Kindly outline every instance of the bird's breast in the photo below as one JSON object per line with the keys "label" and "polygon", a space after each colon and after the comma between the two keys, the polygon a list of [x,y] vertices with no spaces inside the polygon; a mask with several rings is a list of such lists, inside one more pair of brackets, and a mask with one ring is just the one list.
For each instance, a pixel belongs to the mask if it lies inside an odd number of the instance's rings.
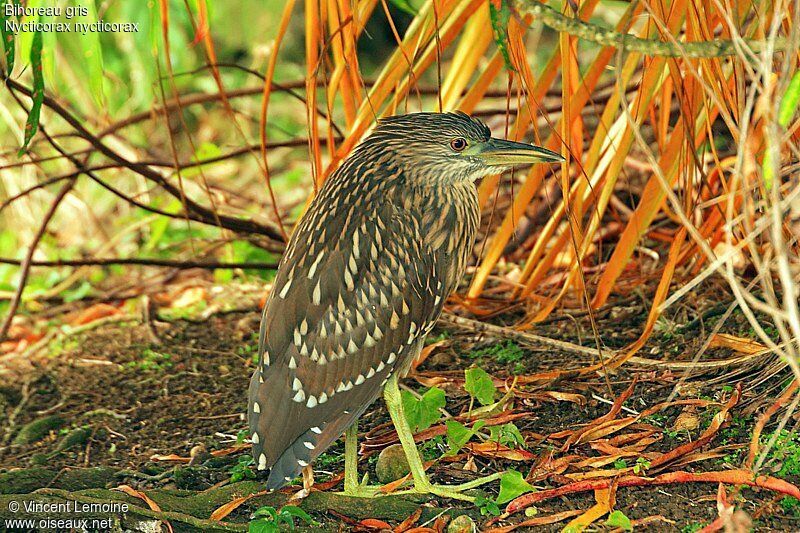
{"label": "bird's breast", "polygon": [[420,220],[421,237],[432,258],[437,270],[444,279],[445,297],[455,290],[465,271],[479,222],[479,207],[476,189],[471,182],[453,184],[445,188],[437,188],[422,196],[424,200],[417,203],[414,207]]}

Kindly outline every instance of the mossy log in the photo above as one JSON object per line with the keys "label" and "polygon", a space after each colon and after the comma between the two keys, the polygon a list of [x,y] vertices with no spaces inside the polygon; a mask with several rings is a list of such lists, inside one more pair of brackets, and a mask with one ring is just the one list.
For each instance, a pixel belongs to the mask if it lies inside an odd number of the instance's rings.
{"label": "mossy log", "polygon": [[[254,497],[235,511],[223,522],[213,521],[208,518],[219,507],[238,498],[261,492],[264,485],[254,481],[244,481],[202,491],[167,489],[141,489],[161,510],[155,512],[143,500],[110,488],[118,484],[114,468],[87,468],[58,472],[41,468],[31,468],[0,474],[0,519],[66,519],[110,519],[113,525],[109,526],[110,530],[153,531],[156,521],[168,520],[176,531],[246,531],[249,513],[261,506],[282,507],[288,500],[291,494],[273,493]],[[393,495],[370,499],[356,498],[330,492],[312,492],[299,506],[319,519],[321,523],[312,529],[316,531],[338,530],[339,522],[334,518],[326,519],[325,513],[332,510],[355,520],[370,518],[395,521],[402,521],[422,506],[423,513],[419,520],[423,522],[445,512],[452,515],[474,514],[475,508],[439,508],[425,496],[411,495]],[[42,504],[62,504],[43,511]],[[127,504],[126,512],[121,512],[119,504]],[[107,507],[97,509],[96,503]],[[76,507],[82,508],[82,512],[75,512]]]}

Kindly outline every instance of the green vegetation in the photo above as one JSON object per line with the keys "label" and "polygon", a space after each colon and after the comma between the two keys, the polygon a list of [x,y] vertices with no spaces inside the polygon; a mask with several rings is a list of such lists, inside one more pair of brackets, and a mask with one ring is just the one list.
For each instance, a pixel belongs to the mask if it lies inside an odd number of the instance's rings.
{"label": "green vegetation", "polygon": [[520,473],[514,470],[509,470],[502,474],[500,481],[500,490],[495,503],[502,504],[506,503],[521,495],[535,490],[533,486],[528,483]]}
{"label": "green vegetation", "polygon": [[409,392],[404,390],[401,393],[404,410],[411,429],[415,433],[426,429],[438,421],[441,417],[440,409],[444,408],[446,401],[445,392],[435,386],[424,393],[419,399]]}
{"label": "green vegetation", "polygon": [[465,383],[464,387],[467,392],[483,406],[490,405],[495,401],[496,389],[493,383],[491,376],[481,368],[473,367],[465,371]]}
{"label": "green vegetation", "polygon": [[[785,430],[780,431],[777,439],[769,454],[767,462],[772,464],[779,465],[776,472],[777,476],[782,478],[788,476],[800,476],[800,439],[796,433]],[[772,437],[764,435],[761,440],[764,447]]]}
{"label": "green vegetation", "polygon": [[500,364],[511,368],[512,374],[520,374],[524,372],[525,366],[523,361],[524,357],[524,350],[511,340],[507,341],[494,343],[485,347],[474,350],[468,353],[466,357],[479,360],[486,358]]}
{"label": "green vegetation", "polygon": [[606,521],[606,526],[611,527],[624,529],[622,530],[626,531],[633,531],[633,526],[630,519],[621,511],[615,510],[610,513]]}
{"label": "green vegetation", "polygon": [[494,426],[489,427],[490,437],[489,435],[489,440],[511,448],[525,448],[525,440],[520,431],[514,423],[510,422],[502,425]]}
{"label": "green vegetation", "polygon": [[501,513],[500,508],[496,501],[492,499],[486,497],[482,495],[478,495],[475,499],[474,504],[480,510],[481,515],[488,516],[499,516]]}
{"label": "green vegetation", "polygon": [[277,533],[288,530],[294,530],[295,526],[295,519],[299,519],[303,523],[311,525],[315,523],[310,515],[297,506],[287,505],[278,510],[273,507],[265,506],[260,508],[254,512],[253,519],[249,524],[249,533]]}
{"label": "green vegetation", "polygon": [[125,367],[144,371],[149,371],[160,372],[173,367],[172,356],[169,354],[158,352],[148,348],[143,351],[139,360],[135,361],[131,361],[124,364]]}
{"label": "green vegetation", "polygon": [[233,483],[247,479],[255,479],[255,473],[251,467],[253,465],[254,461],[253,457],[249,455],[244,455],[239,457],[237,463],[230,468],[230,482]]}
{"label": "green vegetation", "polygon": [[636,474],[644,474],[650,466],[650,461],[643,457],[638,457],[635,464],[634,463],[633,472]]}

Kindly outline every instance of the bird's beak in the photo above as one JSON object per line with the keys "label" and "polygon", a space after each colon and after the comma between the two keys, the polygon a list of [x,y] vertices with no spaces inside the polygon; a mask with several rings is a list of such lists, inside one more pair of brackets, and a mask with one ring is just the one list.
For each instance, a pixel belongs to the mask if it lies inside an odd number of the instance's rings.
{"label": "bird's beak", "polygon": [[513,165],[562,162],[564,158],[559,154],[544,148],[529,144],[494,138],[490,139],[484,142],[474,144],[466,149],[462,154],[476,157],[489,166],[507,167]]}

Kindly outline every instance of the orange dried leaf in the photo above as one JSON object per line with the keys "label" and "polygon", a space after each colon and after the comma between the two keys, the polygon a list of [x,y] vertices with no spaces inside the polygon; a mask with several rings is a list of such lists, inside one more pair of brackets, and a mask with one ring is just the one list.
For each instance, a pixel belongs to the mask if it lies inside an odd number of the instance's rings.
{"label": "orange dried leaf", "polygon": [[709,346],[711,348],[727,348],[739,353],[750,355],[764,353],[769,350],[762,344],[754,340],[723,333],[716,333],[711,339]]}
{"label": "orange dried leaf", "polygon": [[79,313],[76,317],[69,322],[70,325],[75,326],[84,325],[103,318],[122,314],[121,310],[111,305],[103,303],[97,303]]}
{"label": "orange dried leaf", "polygon": [[268,493],[268,491],[260,491],[260,492],[249,494],[249,495],[237,498],[221,506],[212,512],[209,519],[218,521],[222,520],[244,503],[255,497],[257,497]]}

